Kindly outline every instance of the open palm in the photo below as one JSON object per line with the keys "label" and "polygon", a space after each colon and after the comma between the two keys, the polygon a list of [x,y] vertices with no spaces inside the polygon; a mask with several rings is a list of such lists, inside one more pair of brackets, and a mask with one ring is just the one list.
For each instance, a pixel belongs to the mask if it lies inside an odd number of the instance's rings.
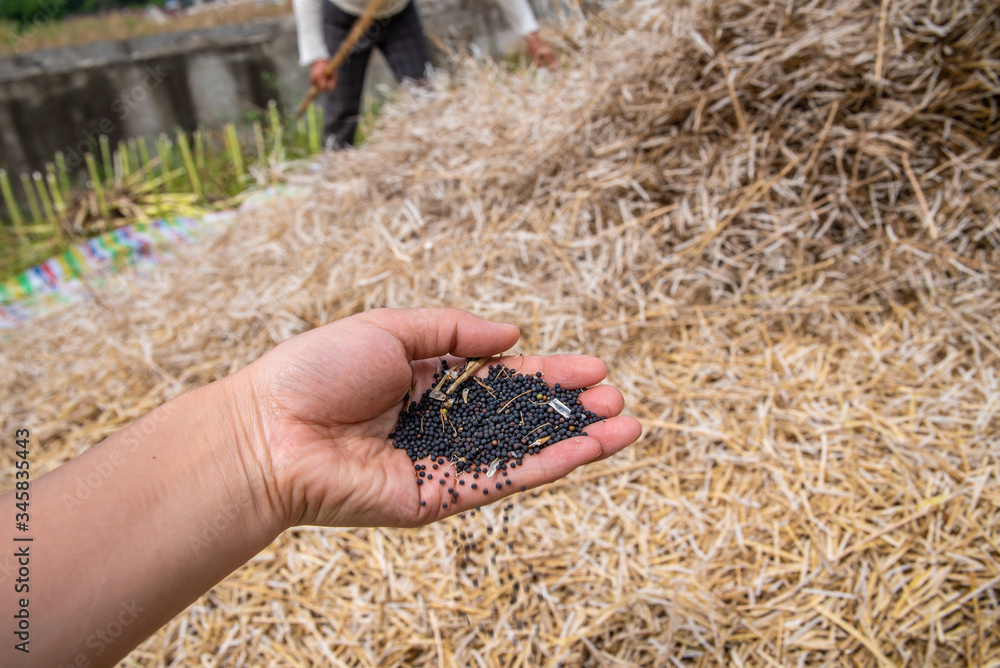
{"label": "open palm", "polygon": [[[515,485],[488,497],[466,496],[453,505],[440,485],[417,486],[412,463],[405,451],[394,448],[388,438],[401,411],[403,398],[415,383],[417,395],[430,386],[442,356],[487,357],[508,350],[519,338],[516,328],[487,321],[456,309],[373,310],[326,325],[285,342],[249,367],[259,407],[266,452],[270,454],[274,483],[289,525],[312,524],[331,526],[409,526],[427,523],[486,502],[496,501],[523,485],[530,488],[556,480],[582,464],[612,455],[639,437],[640,427],[633,418],[616,417],[588,428],[588,436],[575,437],[549,447],[524,462],[511,477]],[[580,355],[522,358],[518,365],[523,373],[542,371],[547,382],[570,388],[588,387],[603,380],[607,368],[599,359]],[[619,414],[623,406],[622,395],[613,387],[599,385],[581,395],[585,408],[610,417]]]}

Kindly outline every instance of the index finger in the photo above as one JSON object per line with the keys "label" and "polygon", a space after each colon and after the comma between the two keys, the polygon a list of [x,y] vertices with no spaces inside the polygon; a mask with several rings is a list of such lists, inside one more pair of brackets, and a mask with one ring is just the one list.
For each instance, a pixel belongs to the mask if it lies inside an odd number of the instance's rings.
{"label": "index finger", "polygon": [[521,336],[516,326],[486,320],[461,309],[445,308],[441,309],[377,309],[363,313],[356,317],[384,329],[397,338],[404,347],[409,361],[443,356],[449,354],[461,357],[489,357],[511,348]]}

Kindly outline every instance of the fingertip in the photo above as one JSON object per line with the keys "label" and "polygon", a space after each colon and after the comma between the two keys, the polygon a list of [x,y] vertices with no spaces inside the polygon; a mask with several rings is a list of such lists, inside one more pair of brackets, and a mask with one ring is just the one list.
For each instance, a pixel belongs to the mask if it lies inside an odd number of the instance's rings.
{"label": "fingertip", "polygon": [[618,388],[608,385],[595,385],[581,393],[580,400],[585,408],[599,415],[611,417],[619,415],[624,408],[624,397]]}
{"label": "fingertip", "polygon": [[607,378],[609,369],[607,363],[603,359],[594,357],[599,364],[601,375],[601,379],[602,381]]}
{"label": "fingertip", "polygon": [[465,357],[474,357],[491,356],[509,349],[515,345],[520,338],[520,329],[514,325],[490,320],[469,312],[458,309],[459,314],[456,319],[456,330],[453,349],[448,352],[452,354]]}
{"label": "fingertip", "polygon": [[489,321],[486,320],[498,330],[500,339],[506,343],[506,349],[513,347],[520,339],[521,335],[519,327],[512,324]]}
{"label": "fingertip", "polygon": [[639,440],[642,436],[643,428],[639,420],[632,416],[619,416],[615,419],[619,421],[618,431],[619,433],[619,439],[624,443],[619,450],[632,444]]}
{"label": "fingertip", "polygon": [[638,420],[630,416],[616,416],[586,426],[586,434],[599,442],[601,447],[601,454],[595,461],[603,460],[621,451],[638,440],[642,432],[642,427]]}
{"label": "fingertip", "polygon": [[520,339],[520,328],[512,324],[506,323],[494,323],[497,325],[505,329],[508,336],[516,336],[515,341]]}

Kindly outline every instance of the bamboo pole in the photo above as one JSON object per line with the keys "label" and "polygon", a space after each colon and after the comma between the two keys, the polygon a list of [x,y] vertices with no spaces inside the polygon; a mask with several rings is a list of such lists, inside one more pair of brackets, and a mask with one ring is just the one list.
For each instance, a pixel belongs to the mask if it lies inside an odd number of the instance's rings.
{"label": "bamboo pole", "polygon": [[28,174],[22,173],[20,177],[22,188],[25,193],[31,218],[32,224],[37,225],[41,224],[43,221],[39,203],[32,184],[31,179]]}
{"label": "bamboo pole", "polygon": [[225,127],[225,143],[230,162],[233,168],[237,184],[242,184],[245,172],[245,167],[235,126],[233,123],[228,123]]}
{"label": "bamboo pole", "polygon": [[283,159],[284,138],[285,130],[280,118],[280,113],[276,101],[270,100],[268,107],[268,112],[272,143],[272,153],[278,161]]}
{"label": "bamboo pole", "polygon": [[103,185],[109,186],[113,183],[116,188],[121,184],[117,181],[114,169],[109,139],[106,135],[99,136],[99,144],[104,172],[102,177],[106,180]]}
{"label": "bamboo pole", "polygon": [[64,215],[67,210],[66,202],[61,193],[55,165],[49,162],[46,166],[46,180],[57,214],[58,218],[62,221]]}
{"label": "bamboo pole", "polygon": [[202,198],[203,192],[200,179],[191,150],[186,132],[179,132],[177,138],[177,142],[192,191],[197,195],[198,199]]}
{"label": "bamboo pole", "polygon": [[262,124],[258,121],[254,121],[253,126],[253,130],[257,155],[257,165],[262,168],[267,165],[268,159],[266,143]]}
{"label": "bamboo pole", "polygon": [[157,152],[160,162],[160,176],[163,182],[163,192],[172,192],[172,178],[168,179],[168,175],[172,169],[173,165],[172,152],[172,142],[165,133],[161,133],[157,140]]}
{"label": "bamboo pole", "polygon": [[146,142],[144,137],[139,137],[136,142],[141,167],[147,171],[147,177],[152,176],[153,169],[150,156]]}
{"label": "bamboo pole", "polygon": [[204,132],[200,128],[195,131],[193,138],[194,140],[194,157],[196,166],[200,171],[205,169],[206,152]]}
{"label": "bamboo pole", "polygon": [[90,177],[100,213],[106,224],[109,223],[111,219],[110,209],[108,205],[103,185],[102,185],[95,158],[92,153],[86,153],[85,158],[86,166]]}
{"label": "bamboo pole", "polygon": [[311,154],[319,153],[321,149],[321,139],[320,130],[318,125],[317,108],[316,104],[311,104],[308,109],[307,116],[308,147]]}
{"label": "bamboo pole", "polygon": [[3,196],[4,202],[18,238],[22,238],[24,219],[19,205],[14,196],[7,171],[0,168],[0,192]]}
{"label": "bamboo pole", "polygon": [[129,177],[131,173],[131,165],[128,152],[128,145],[126,141],[122,140],[118,144],[115,156],[115,166],[117,171],[121,171],[119,180],[123,181]]}
{"label": "bamboo pole", "polygon": [[129,138],[126,144],[126,152],[127,150],[129,164],[133,173],[140,170],[143,167],[139,157],[137,149],[137,143],[135,138]]}
{"label": "bamboo pole", "polygon": [[71,197],[71,187],[69,174],[64,154],[60,151],[55,154],[55,164],[61,193],[63,198],[68,201]]}
{"label": "bamboo pole", "polygon": [[49,222],[57,227],[59,226],[59,220],[57,216],[50,197],[49,196],[48,189],[41,173],[37,171],[32,174],[32,178],[36,192],[41,203],[43,212],[45,217]]}

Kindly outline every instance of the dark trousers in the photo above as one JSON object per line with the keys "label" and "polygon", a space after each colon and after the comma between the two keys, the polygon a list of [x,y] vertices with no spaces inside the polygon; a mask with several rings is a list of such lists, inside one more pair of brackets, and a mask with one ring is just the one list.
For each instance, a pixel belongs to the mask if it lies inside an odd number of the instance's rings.
{"label": "dark trousers", "polygon": [[[335,149],[353,145],[358,124],[365,74],[373,48],[378,48],[385,56],[397,80],[401,81],[405,78],[424,80],[430,62],[429,53],[420,20],[414,2],[410,2],[400,13],[386,19],[376,19],[352,51],[338,71],[338,80],[335,88],[323,96],[325,118],[324,137],[325,147]],[[332,57],[345,39],[358,17],[345,12],[329,1],[323,3],[323,21],[325,41]]]}

